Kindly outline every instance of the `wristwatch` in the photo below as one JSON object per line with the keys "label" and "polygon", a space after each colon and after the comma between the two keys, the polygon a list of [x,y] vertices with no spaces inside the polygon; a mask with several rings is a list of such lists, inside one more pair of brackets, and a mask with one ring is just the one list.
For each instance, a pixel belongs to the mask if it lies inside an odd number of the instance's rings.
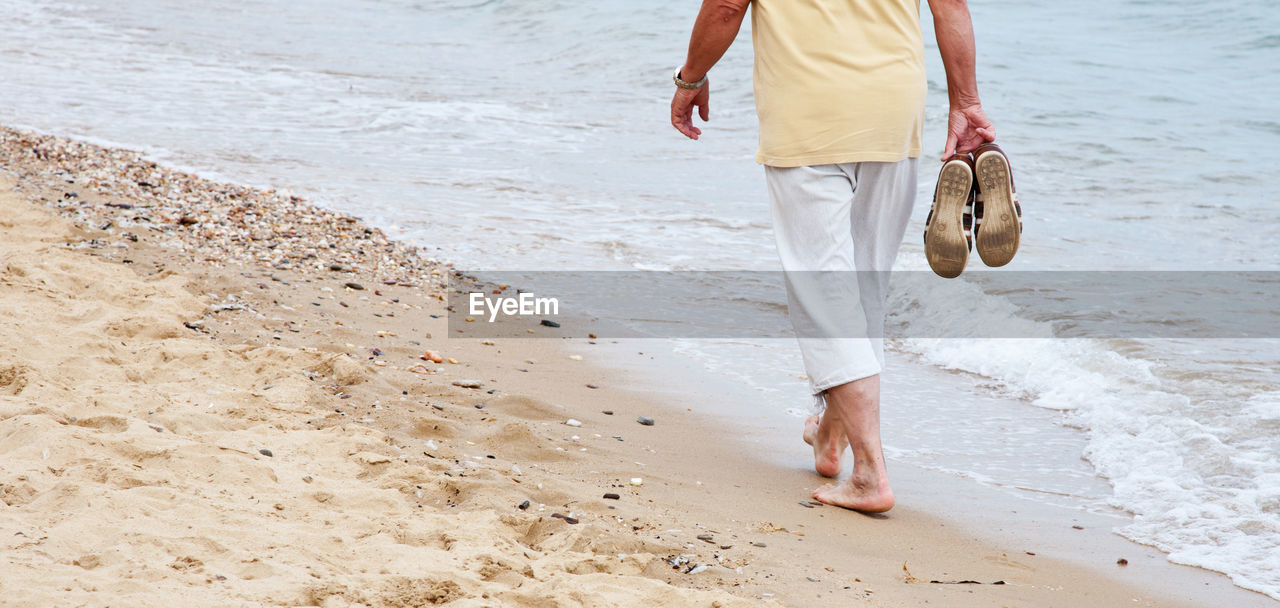
{"label": "wristwatch", "polygon": [[704,74],[703,78],[695,82],[689,82],[682,79],[680,73],[680,68],[678,68],[673,75],[673,83],[679,88],[689,90],[695,90],[704,86],[707,81],[707,75]]}

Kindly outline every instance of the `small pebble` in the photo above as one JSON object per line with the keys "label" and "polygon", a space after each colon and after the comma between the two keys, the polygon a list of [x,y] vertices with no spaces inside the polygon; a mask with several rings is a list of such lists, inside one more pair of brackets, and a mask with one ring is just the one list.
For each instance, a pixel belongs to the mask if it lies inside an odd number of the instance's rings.
{"label": "small pebble", "polygon": [[273,457],[273,453],[271,450],[263,448],[265,449],[259,449],[259,453],[265,456],[269,457]]}
{"label": "small pebble", "polygon": [[714,543],[714,539],[713,535],[709,534],[702,534],[695,537],[699,540],[709,543]]}
{"label": "small pebble", "polygon": [[573,427],[582,427],[582,422],[578,420],[570,418],[564,423],[567,425]]}
{"label": "small pebble", "polygon": [[570,354],[569,359],[576,361],[582,361],[584,358],[580,355],[571,355]]}
{"label": "small pebble", "polygon": [[639,486],[643,484],[643,479],[638,477],[630,479],[629,484],[633,486]]}
{"label": "small pebble", "polygon": [[602,413],[606,415],[612,415],[615,413],[611,410],[603,410]]}
{"label": "small pebble", "polygon": [[763,548],[767,547],[766,543],[760,542],[753,542],[752,545],[756,547]]}
{"label": "small pebble", "polygon": [[597,389],[599,388],[598,385],[592,384],[586,384],[586,387],[590,389]]}
{"label": "small pebble", "polygon": [[560,323],[546,319],[540,320],[540,324],[547,327],[558,328],[560,327]]}
{"label": "small pebble", "polygon": [[1119,558],[1116,563],[1121,566],[1127,566],[1129,561],[1125,558]]}
{"label": "small pebble", "polygon": [[603,496],[604,499],[616,500],[620,500],[620,495],[616,493],[605,493]]}
{"label": "small pebble", "polygon": [[529,500],[524,500],[516,507],[520,510],[524,510],[528,509],[531,504]]}
{"label": "small pebble", "polygon": [[654,426],[656,422],[652,418],[644,416],[637,417],[637,422],[642,425],[649,426]]}
{"label": "small pebble", "polygon": [[353,282],[346,282],[344,285],[345,287],[350,289],[359,291],[365,289],[365,287],[359,283]]}
{"label": "small pebble", "polygon": [[482,382],[478,380],[456,380],[451,383],[455,386],[458,386],[464,388],[479,388],[482,386]]}

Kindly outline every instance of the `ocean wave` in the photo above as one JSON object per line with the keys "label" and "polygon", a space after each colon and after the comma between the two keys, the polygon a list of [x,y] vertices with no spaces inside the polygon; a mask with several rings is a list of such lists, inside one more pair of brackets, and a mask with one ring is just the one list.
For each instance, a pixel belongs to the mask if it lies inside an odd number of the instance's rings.
{"label": "ocean wave", "polygon": [[[1117,531],[1126,537],[1169,553],[1169,560],[1228,573],[1237,585],[1280,599],[1280,433],[1280,391],[1213,399],[1222,387],[1193,385],[1169,381],[1153,353],[1160,351],[1162,341],[1146,340],[1127,341],[1130,352],[1123,355],[1103,340],[1053,338],[1051,323],[1040,323],[1041,339],[905,339],[892,342],[894,347],[935,366],[974,374],[993,382],[1001,393],[1022,398],[1035,406],[1067,412],[1066,423],[1084,430],[1089,438],[1083,455],[1113,487],[1112,505],[1132,513],[1135,520]],[[975,317],[993,322],[1036,324],[1016,316],[1016,307],[1005,297],[980,292],[976,285],[956,283],[954,301],[972,309]],[[914,297],[910,289],[893,292],[890,310],[913,309]],[[904,323],[930,323],[931,319],[914,317]],[[1192,377],[1204,383],[1207,372]]]}

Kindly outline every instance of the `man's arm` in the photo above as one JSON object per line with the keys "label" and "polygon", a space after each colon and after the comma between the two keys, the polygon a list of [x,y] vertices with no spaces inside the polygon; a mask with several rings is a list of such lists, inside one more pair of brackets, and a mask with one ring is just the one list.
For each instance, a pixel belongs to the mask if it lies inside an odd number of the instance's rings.
{"label": "man's arm", "polygon": [[947,86],[950,106],[948,136],[943,159],[957,153],[965,154],[974,151],[981,143],[995,140],[995,130],[982,108],[978,93],[975,66],[975,46],[971,17],[965,0],[928,0],[933,17],[936,37],[947,76]]}
{"label": "man's arm", "polygon": [[[751,0],[704,0],[692,31],[687,58],[679,73],[680,79],[689,82],[698,82],[725,53],[736,37]],[[701,87],[694,89],[677,88],[671,103],[671,124],[685,136],[697,140],[702,131],[692,125],[692,113],[695,106],[699,109],[699,116],[704,121],[709,121],[709,83],[704,83]]]}

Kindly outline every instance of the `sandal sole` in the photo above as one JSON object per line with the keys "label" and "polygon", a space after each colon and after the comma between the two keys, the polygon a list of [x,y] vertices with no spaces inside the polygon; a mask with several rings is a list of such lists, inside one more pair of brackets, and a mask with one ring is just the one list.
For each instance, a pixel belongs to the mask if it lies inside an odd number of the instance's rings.
{"label": "sandal sole", "polygon": [[936,199],[934,203],[933,216],[925,235],[925,254],[931,269],[942,278],[954,278],[962,273],[967,262],[969,247],[964,231],[963,214],[973,183],[973,174],[966,162],[955,160],[946,162],[939,174]]}
{"label": "sandal sole", "polygon": [[1020,243],[1020,221],[1014,205],[1011,171],[1007,158],[1001,152],[983,152],[975,162],[975,171],[980,191],[983,197],[983,216],[980,228],[975,235],[975,247],[984,264],[991,267],[1003,266],[1009,263],[1017,253]]}

